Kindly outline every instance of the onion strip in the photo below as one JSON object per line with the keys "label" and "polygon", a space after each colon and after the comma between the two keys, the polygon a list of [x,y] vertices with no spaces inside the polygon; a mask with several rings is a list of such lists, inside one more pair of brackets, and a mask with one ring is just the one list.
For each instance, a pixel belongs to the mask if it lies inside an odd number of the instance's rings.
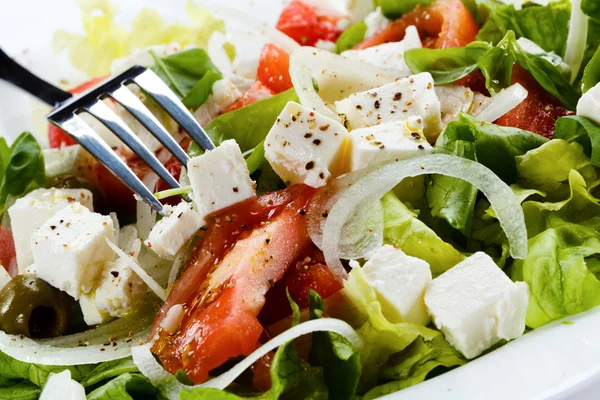
{"label": "onion strip", "polygon": [[387,164],[376,169],[347,189],[330,211],[323,230],[323,250],[326,262],[333,273],[340,279],[345,279],[347,274],[339,258],[339,247],[342,228],[357,206],[364,202],[376,202],[405,178],[431,174],[438,174],[462,179],[472,184],[486,196],[496,214],[509,242],[511,256],[516,259],[524,259],[527,254],[527,232],[522,209],[518,200],[510,188],[490,170],[481,164],[473,161],[453,156],[441,154],[435,154]]}
{"label": "onion strip", "polygon": [[159,390],[163,396],[170,400],[179,399],[180,391],[201,388],[213,388],[223,390],[227,387],[247,369],[267,353],[299,337],[313,332],[324,331],[334,332],[343,336],[356,348],[362,347],[363,343],[359,336],[349,324],[341,320],[332,318],[326,318],[304,322],[295,326],[275,337],[238,363],[228,371],[202,384],[191,386],[186,386],[181,383],[161,366],[150,351],[151,344],[136,347],[132,349],[133,360],[142,374],[148,378]]}

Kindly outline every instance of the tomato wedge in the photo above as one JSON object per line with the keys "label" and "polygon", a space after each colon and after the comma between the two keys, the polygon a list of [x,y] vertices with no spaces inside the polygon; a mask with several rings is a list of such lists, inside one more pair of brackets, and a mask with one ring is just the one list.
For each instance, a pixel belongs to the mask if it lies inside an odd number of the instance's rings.
{"label": "tomato wedge", "polygon": [[289,72],[289,55],[284,51],[278,47],[272,44],[266,44],[263,49],[260,58],[257,73],[257,80],[264,86],[276,94],[287,90],[293,87],[293,86]]}
{"label": "tomato wedge", "polygon": [[561,105],[558,100],[546,92],[532,76],[518,64],[513,69],[512,83],[519,83],[527,89],[528,93],[528,97],[519,105],[496,121],[496,124],[503,126],[515,127],[537,133],[547,138],[551,139],[554,133],[556,120],[561,117],[568,115],[572,115],[573,113]]}
{"label": "tomato wedge", "polygon": [[371,37],[358,44],[354,49],[362,49],[390,42],[396,42],[403,39],[407,28],[412,25],[416,26],[426,47],[439,48],[463,47],[472,42],[478,33],[479,27],[476,21],[460,0],[440,0],[427,7],[418,6],[412,11],[391,23]]}
{"label": "tomato wedge", "polygon": [[4,226],[0,226],[0,263],[5,269],[9,274],[12,278],[18,274],[18,270],[16,260],[16,252],[15,248],[14,239],[11,231]]}
{"label": "tomato wedge", "polygon": [[276,26],[275,27],[302,45],[309,46],[314,46],[319,40],[336,41],[342,31],[336,25],[337,21],[326,16],[318,15],[316,11],[308,5],[298,0],[293,0],[282,12]]}
{"label": "tomato wedge", "polygon": [[[52,148],[60,148],[77,144],[77,142],[69,135],[66,132],[52,124],[48,124],[48,134],[49,146]],[[106,79],[106,77],[96,77],[70,90],[69,89],[69,93],[76,94],[82,93]]]}
{"label": "tomato wedge", "polygon": [[[156,317],[153,326],[153,333],[159,336],[152,349],[167,370],[173,373],[182,368],[195,383],[206,381],[209,371],[225,363],[229,358],[247,355],[255,349],[264,330],[257,317],[264,304],[267,291],[278,281],[282,279],[286,271],[311,243],[305,224],[305,210],[315,190],[305,185],[296,185],[287,189],[244,202],[221,212],[212,218],[203,239]],[[172,336],[159,327],[171,307],[178,304],[184,305],[185,313],[180,329]]]}
{"label": "tomato wedge", "polygon": [[273,96],[273,92],[259,81],[256,81],[244,94],[242,97],[228,107],[228,109],[224,112],[234,111],[238,109],[254,103],[258,101],[263,100],[269,98]]}

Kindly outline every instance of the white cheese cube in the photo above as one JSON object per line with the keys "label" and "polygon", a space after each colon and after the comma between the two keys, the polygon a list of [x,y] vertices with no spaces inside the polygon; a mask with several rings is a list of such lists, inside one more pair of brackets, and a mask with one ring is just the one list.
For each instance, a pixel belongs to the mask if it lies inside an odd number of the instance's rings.
{"label": "white cheese cube", "polygon": [[441,108],[442,122],[446,126],[449,122],[456,121],[461,113],[469,113],[473,107],[474,99],[474,92],[469,88],[462,86],[438,86],[434,88],[440,102]]}
{"label": "white cheese cube", "polygon": [[30,242],[33,233],[47,221],[51,217],[71,203],[79,202],[93,212],[93,196],[91,192],[85,189],[60,189],[52,188],[50,189],[38,189],[17,200],[8,210],[9,215],[11,219],[11,224],[15,245],[19,273],[21,273],[34,262]]}
{"label": "white cheese cube", "polygon": [[408,256],[400,250],[386,244],[374,253],[370,259],[364,265],[362,270],[369,284],[375,289],[382,304],[385,315],[392,323],[407,322],[426,326],[430,320],[424,301],[425,286],[433,279],[428,263],[420,259]]}
{"label": "white cheese cube", "polygon": [[476,357],[502,339],[509,340],[517,338],[523,334],[525,327],[525,320],[529,297],[529,289],[525,282],[512,282],[487,254],[478,252],[458,264],[429,283],[426,290],[425,302],[436,326],[442,331],[449,342],[468,359]]}
{"label": "white cheese cube", "polygon": [[152,229],[146,243],[147,247],[151,249],[162,258],[169,258],[175,256],[181,249],[199,230],[205,224],[203,216],[198,213],[191,205],[184,201],[182,201],[170,211],[168,215],[160,220]]}
{"label": "white cheese cube", "polygon": [[[59,373],[50,373],[46,382],[40,395],[39,400],[86,400],[86,395],[84,387],[79,383],[71,378],[71,372],[68,368]],[[17,397],[21,397],[18,394]]]}
{"label": "white cheese cube", "polygon": [[377,7],[375,11],[373,11],[367,15],[364,21],[367,27],[365,34],[365,39],[369,38],[387,26],[391,21],[384,16],[382,12],[381,7]]}
{"label": "white cheese cube", "polygon": [[96,162],[94,158],[85,150],[79,145],[74,145],[62,148],[52,149],[44,149],[43,152],[45,167],[46,179],[52,179],[60,176],[71,175],[77,177],[84,178],[91,168],[95,166]]}
{"label": "white cheese cube", "polygon": [[348,50],[341,53],[342,56],[353,59],[369,63],[378,67],[395,69],[401,71],[400,76],[408,76],[412,74],[410,69],[404,59],[404,53],[408,50],[423,47],[417,30],[414,26],[408,26],[405,37],[402,41],[387,43],[361,50]]}
{"label": "white cheese cube", "polygon": [[600,125],[600,83],[595,86],[587,91],[580,99],[577,105],[577,115],[587,118],[591,120],[595,123]]}
{"label": "white cheese cube", "polygon": [[193,115],[201,126],[205,126],[224,111],[238,99],[243,95],[229,78],[225,78],[218,81],[213,84],[212,92],[204,104],[198,107],[198,109],[194,111]]}
{"label": "white cheese cube", "polygon": [[193,198],[198,207],[197,211],[203,218],[209,214],[255,196],[255,184],[250,178],[246,162],[237,143],[233,140],[227,140],[215,149],[188,161],[188,175],[193,191]]}
{"label": "white cheese cube", "polygon": [[1,265],[0,266],[0,290],[9,283],[12,278],[11,277],[5,268]]}
{"label": "white cheese cube", "polygon": [[112,320],[112,318],[107,312],[101,311],[96,307],[95,302],[95,296],[93,291],[89,294],[82,295],[79,299],[79,303],[85,322],[88,326],[99,325]]}
{"label": "white cheese cube", "polygon": [[352,129],[355,129],[404,120],[411,116],[417,116],[423,119],[425,126],[424,133],[429,138],[436,138],[442,130],[441,111],[440,102],[435,92],[432,75],[426,72],[405,78],[365,92],[356,93],[341,101],[335,102],[338,113],[345,115]]}
{"label": "white cheese cube", "polygon": [[149,67],[154,65],[155,61],[151,54],[151,51],[160,57],[165,57],[181,51],[181,46],[177,43],[168,44],[156,45],[134,50],[130,55],[113,60],[111,65],[110,72],[112,76],[117,75],[136,65],[139,65]]}
{"label": "white cheese cube", "polygon": [[316,11],[317,15],[330,17],[335,19],[344,18],[348,18],[351,16],[348,7],[347,2],[343,0],[302,0],[302,2],[308,5]]}
{"label": "white cheese cube", "polygon": [[366,168],[370,166],[379,164],[395,160],[402,160],[423,155],[433,153],[433,148],[426,140],[422,132],[423,127],[422,120],[417,117],[410,117],[408,121],[397,122],[354,130],[350,134],[351,150],[350,154],[351,162],[351,168],[353,171]]}
{"label": "white cheese cube", "polygon": [[96,308],[102,312],[108,313],[111,317],[120,318],[135,311],[141,307],[144,303],[147,291],[147,286],[143,281],[132,269],[125,260],[120,259],[115,262],[107,263],[101,277],[100,283],[94,291]]}
{"label": "white cheese cube", "polygon": [[37,276],[50,284],[77,299],[83,294],[88,293],[93,287],[105,263],[114,260],[114,251],[106,244],[106,239],[113,241],[114,237],[113,222],[109,216],[105,216],[92,212],[87,208],[78,203],[74,203],[67,206],[45,222],[31,237],[31,246]]}
{"label": "white cheese cube", "polygon": [[348,130],[338,122],[332,119],[319,114],[313,110],[293,102],[289,102],[280,114],[277,120],[266,137],[264,145],[266,158],[276,173],[287,184],[303,183],[313,187],[319,187],[325,185],[330,176],[340,171],[340,159],[345,149],[348,136]]}

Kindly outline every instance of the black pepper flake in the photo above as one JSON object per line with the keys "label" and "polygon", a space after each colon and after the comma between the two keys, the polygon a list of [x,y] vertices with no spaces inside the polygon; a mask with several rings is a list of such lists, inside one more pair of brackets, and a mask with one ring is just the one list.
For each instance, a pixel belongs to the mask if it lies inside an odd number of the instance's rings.
{"label": "black pepper flake", "polygon": [[402,97],[402,93],[400,92],[396,92],[398,93],[395,93],[393,98],[395,101],[399,101]]}
{"label": "black pepper flake", "polygon": [[308,139],[312,137],[312,133],[307,133],[304,135],[305,136],[303,137]]}
{"label": "black pepper flake", "polygon": [[328,212],[324,212],[321,214],[323,218],[327,218],[328,216]]}
{"label": "black pepper flake", "polygon": [[379,146],[379,149],[383,149],[381,150],[385,149],[385,147],[383,144]]}
{"label": "black pepper flake", "polygon": [[52,225],[50,226],[51,230],[55,230],[57,227],[54,225]]}
{"label": "black pepper flake", "polygon": [[303,216],[306,215],[306,211],[304,209],[300,209],[302,210],[299,210],[299,214]]}
{"label": "black pepper flake", "polygon": [[421,139],[421,138],[420,134],[416,132],[412,132],[411,135],[412,138],[417,139]]}
{"label": "black pepper flake", "polygon": [[65,220],[61,220],[58,222],[62,224],[64,221]]}
{"label": "black pepper flake", "polygon": [[328,124],[326,125],[321,126],[318,128],[322,131],[327,131],[325,130],[329,129],[330,125]]}
{"label": "black pepper flake", "polygon": [[325,177],[323,172],[321,172],[320,174],[319,172],[319,177],[320,179],[324,179]]}
{"label": "black pepper flake", "polygon": [[266,244],[269,244],[270,243],[270,239],[267,238],[265,241]]}
{"label": "black pepper flake", "polygon": [[314,168],[314,163],[315,162],[311,161],[309,162],[305,165],[305,169],[307,170],[310,170]]}
{"label": "black pepper flake", "polygon": [[424,150],[424,146],[422,145],[418,145],[418,149],[423,150]]}
{"label": "black pepper flake", "polygon": [[321,140],[317,139],[315,139],[314,141],[313,139],[313,144],[318,146],[319,145],[321,144]]}
{"label": "black pepper flake", "polygon": [[361,110],[362,110],[362,106],[360,105],[356,105],[356,109]]}
{"label": "black pepper flake", "polygon": [[380,103],[379,99],[378,101],[377,99],[374,103],[374,107],[377,109],[379,109],[381,104]]}
{"label": "black pepper flake", "polygon": [[294,116],[291,117],[291,118],[293,122],[296,122],[297,118]]}
{"label": "black pepper flake", "polygon": [[233,187],[233,191],[234,193],[238,193],[239,191],[238,187]]}
{"label": "black pepper flake", "polygon": [[182,211],[177,217],[178,219],[182,217],[183,213]]}

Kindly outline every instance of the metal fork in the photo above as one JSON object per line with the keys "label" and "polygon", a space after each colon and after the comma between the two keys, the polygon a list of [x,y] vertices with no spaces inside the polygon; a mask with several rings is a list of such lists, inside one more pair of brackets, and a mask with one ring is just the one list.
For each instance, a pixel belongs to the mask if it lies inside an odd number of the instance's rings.
{"label": "metal fork", "polygon": [[115,77],[109,78],[102,83],[80,95],[73,95],[50,84],[36,76],[14,61],[0,49],[0,79],[7,81],[24,90],[54,108],[46,117],[48,121],[66,132],[133,191],[159,213],[164,214],[163,205],[123,161],[78,114],[84,112],[91,114],[110,130],[137,155],[162,179],[173,188],[179,188],[180,184],[117,114],[101,100],[111,97],[139,121],[179,162],[186,166],[189,159],[188,155],[135,94],[125,86],[129,84],[136,84],[170,115],[179,125],[203,150],[211,150],[215,147],[210,138],[187,109],[165,83],[153,71],[141,66],[135,66]]}

